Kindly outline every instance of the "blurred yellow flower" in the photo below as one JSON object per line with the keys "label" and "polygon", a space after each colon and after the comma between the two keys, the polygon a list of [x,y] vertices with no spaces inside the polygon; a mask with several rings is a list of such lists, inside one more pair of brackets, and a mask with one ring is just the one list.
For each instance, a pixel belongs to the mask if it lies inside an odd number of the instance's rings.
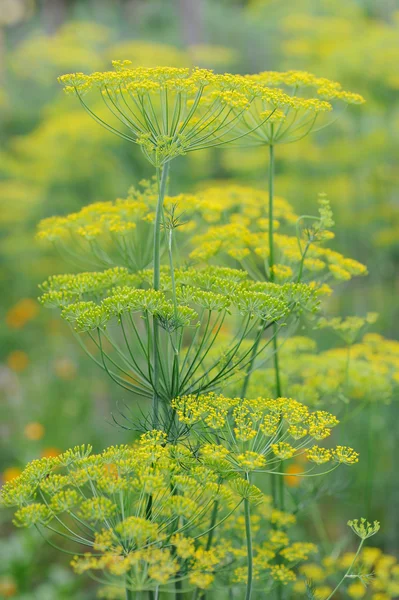
{"label": "blurred yellow flower", "polygon": [[[8,467],[8,468],[4,470],[2,477],[4,483],[6,483],[14,479],[20,475],[22,471],[19,467]],[[2,593],[1,588],[1,583],[0,586],[0,593]]]}
{"label": "blurred yellow flower", "polygon": [[45,432],[45,428],[44,427],[41,423],[37,422],[30,422],[25,426],[24,431],[24,436],[28,439],[32,441],[37,441],[43,438]]}
{"label": "blurred yellow flower", "polygon": [[61,454],[61,450],[55,447],[46,447],[48,448],[44,448],[41,453],[41,457],[46,458],[53,458]]}
{"label": "blurred yellow flower", "polygon": [[25,352],[20,350],[17,350],[10,353],[7,358],[6,362],[8,367],[12,370],[16,372],[21,372],[25,370],[29,364],[29,360],[28,356]]}
{"label": "blurred yellow flower", "polygon": [[303,472],[303,470],[300,466],[296,464],[293,464],[288,466],[286,470],[286,474],[284,477],[284,479],[286,483],[289,487],[297,487],[299,486],[301,481],[301,477],[297,475],[302,472]]}
{"label": "blurred yellow flower", "polygon": [[356,581],[349,586],[347,590],[348,594],[351,598],[358,599],[360,599],[364,597],[367,591],[365,587],[360,581]]}
{"label": "blurred yellow flower", "polygon": [[38,303],[34,300],[30,298],[24,298],[19,301],[7,312],[6,319],[6,323],[8,327],[15,329],[20,329],[24,327],[26,323],[35,318],[38,313],[39,308]]}

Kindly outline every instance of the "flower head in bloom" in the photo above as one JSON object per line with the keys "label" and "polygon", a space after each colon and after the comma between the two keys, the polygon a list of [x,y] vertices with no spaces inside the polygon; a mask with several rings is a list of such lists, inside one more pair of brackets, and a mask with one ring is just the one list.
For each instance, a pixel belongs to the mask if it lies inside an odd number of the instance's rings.
{"label": "flower head in bloom", "polygon": [[348,525],[352,530],[357,535],[363,540],[364,540],[374,535],[378,532],[380,528],[380,524],[378,521],[374,521],[373,524],[369,522],[364,518],[359,519],[361,520],[357,519],[348,521]]}
{"label": "flower head in bloom", "polygon": [[[338,103],[342,103],[344,107],[349,104],[362,104],[365,100],[358,94],[345,91],[339,83],[331,81],[325,78],[320,78],[308,73],[300,71],[277,72],[268,71],[246,77],[256,85],[265,87],[264,97],[277,92],[281,94],[281,98],[278,104],[279,108],[265,123],[261,123],[258,115],[251,112],[252,120],[248,118],[245,124],[251,140],[256,144],[268,144],[272,145],[300,140],[315,129],[320,117],[333,111]],[[244,130],[243,120],[238,125],[239,129]],[[254,129],[253,122],[258,122],[258,127]],[[273,102],[273,94],[268,101]],[[248,131],[250,123],[253,131]]]}
{"label": "flower head in bloom", "polygon": [[318,325],[321,328],[329,328],[333,330],[349,345],[353,344],[359,336],[361,331],[363,331],[369,326],[375,323],[379,315],[375,313],[368,313],[364,318],[353,316],[345,318],[340,318],[338,317],[330,319],[323,318],[319,320]]}
{"label": "flower head in bloom", "polygon": [[[172,400],[172,405],[180,421],[191,429],[193,437],[208,442],[200,447],[201,456],[209,467],[220,473],[247,472],[255,471],[266,472],[279,472],[280,461],[304,455],[310,463],[315,463],[310,467],[311,471],[319,465],[333,461],[337,463],[352,464],[357,462],[358,454],[350,448],[339,446],[332,450],[313,445],[317,441],[330,435],[331,427],[337,425],[338,421],[335,416],[325,411],[309,411],[308,407],[294,399],[286,398],[271,399],[258,397],[250,399],[231,398],[212,393],[179,397]],[[301,428],[301,436],[297,435]],[[300,474],[306,476],[307,472]]]}
{"label": "flower head in bloom", "polygon": [[[147,268],[152,262],[155,211],[158,198],[157,182],[144,180],[136,187],[130,187],[126,198],[119,198],[114,201],[98,202],[87,205],[77,212],[71,213],[65,216],[55,216],[44,219],[39,223],[37,238],[55,246],[62,256],[74,264],[87,265],[89,269],[119,266],[123,266],[134,272]],[[196,227],[193,217],[198,210],[200,203],[200,198],[193,194],[186,194],[164,197],[164,209],[167,216],[172,211],[177,214],[184,213],[184,222],[178,223],[174,230],[175,241],[179,243],[180,231],[189,231]]]}
{"label": "flower head in bloom", "polygon": [[[237,137],[233,126],[250,108],[255,97],[263,93],[262,88],[238,75],[216,75],[211,70],[169,67],[133,68],[130,61],[113,61],[114,71],[92,73],[88,75],[78,73],[63,75],[58,79],[65,87],[65,91],[76,95],[87,112],[99,123],[125,140],[138,144],[149,161],[158,167],[178,156],[198,149],[219,145]],[[107,116],[102,118],[95,107],[91,109],[84,96],[92,90],[98,91],[108,110]],[[273,112],[272,107],[262,120],[267,120]]]}
{"label": "flower head in bloom", "polygon": [[[399,378],[399,343],[376,334],[366,334],[360,341],[351,345],[349,366],[348,362],[348,350],[347,346],[333,348],[319,353],[313,340],[299,336],[292,337],[281,346],[281,374],[287,394],[314,407],[322,405],[329,406],[338,404],[344,398],[352,402],[365,402],[369,403],[380,402],[387,403],[391,400]],[[247,390],[250,396],[273,393],[272,376],[270,370],[258,370],[253,373]],[[333,319],[334,324],[340,325],[341,321]],[[342,331],[337,331],[340,336]]]}
{"label": "flower head in bloom", "polygon": [[[295,538],[291,531],[296,522],[295,514],[278,510],[273,507],[272,497],[263,494],[257,503],[252,505],[250,519],[253,547],[253,576],[255,581],[265,589],[277,582],[287,584],[296,580],[298,573],[297,569],[298,565],[308,560],[309,556],[318,552],[315,544],[299,541]],[[220,545],[228,550],[229,555],[235,560],[232,564],[233,570],[226,572],[223,576],[228,577],[232,584],[245,586],[248,574],[245,535],[245,518],[241,504],[231,517],[224,522],[214,533],[214,540],[217,548]]]}
{"label": "flower head in bloom", "polygon": [[[319,304],[317,291],[305,284],[288,283],[283,285],[266,283],[259,289],[243,270],[220,267],[192,268],[179,268],[174,270],[174,285],[168,268],[161,267],[160,289],[153,290],[153,270],[147,270],[131,273],[127,268],[117,267],[100,272],[89,272],[51,276],[42,286],[43,293],[41,300],[46,306],[60,309],[62,317],[86,340],[88,351],[111,378],[125,388],[150,398],[153,391],[152,363],[148,348],[152,346],[152,330],[150,323],[153,316],[157,316],[163,348],[180,359],[174,363],[163,360],[157,393],[167,404],[176,396],[212,390],[225,381],[241,374],[251,360],[251,350],[257,342],[256,336],[250,335],[260,325],[258,353],[270,346],[270,336],[261,336],[269,323],[284,323],[303,307],[310,311],[316,311]],[[241,333],[235,337],[235,333],[221,327],[234,320]],[[192,350],[195,343],[200,343],[204,355]],[[121,334],[123,341],[122,347],[119,338]],[[173,287],[176,295],[173,301]]]}
{"label": "flower head in bloom", "polygon": [[89,572],[96,576],[104,575],[114,589],[150,589],[167,584],[177,577],[204,588],[212,583],[214,570],[225,557],[226,551],[206,549],[206,533],[209,527],[208,510],[216,501],[219,507],[218,520],[223,520],[242,500],[236,489],[221,482],[208,466],[194,457],[185,446],[166,444],[166,435],[158,430],[145,433],[133,446],[114,446],[106,449],[100,454],[93,454],[89,446],[75,447],[55,457],[44,458],[31,462],[21,474],[4,485],[1,494],[2,505],[15,507],[14,524],[18,527],[36,527],[42,530],[49,526],[55,532],[87,548],[86,553],[74,558],[71,564],[77,574]]}
{"label": "flower head in bloom", "polygon": [[[205,231],[201,230],[193,238],[194,248],[190,254],[190,258],[200,263],[222,255],[224,259],[237,261],[250,271],[252,277],[260,281],[273,280],[281,283],[290,282],[313,282],[322,294],[328,293],[329,289],[326,284],[349,280],[356,276],[363,276],[367,274],[366,266],[331,249],[326,244],[335,236],[330,229],[334,224],[331,208],[328,200],[324,194],[320,194],[318,200],[318,216],[305,216],[297,217],[289,203],[284,198],[276,198],[273,223],[275,256],[272,270],[270,266],[270,249],[266,233],[269,227],[268,208],[268,194],[251,188],[236,186],[220,186],[202,190],[200,195],[199,213],[209,224]],[[222,218],[223,224],[214,224]],[[322,279],[324,288],[319,284]]]}

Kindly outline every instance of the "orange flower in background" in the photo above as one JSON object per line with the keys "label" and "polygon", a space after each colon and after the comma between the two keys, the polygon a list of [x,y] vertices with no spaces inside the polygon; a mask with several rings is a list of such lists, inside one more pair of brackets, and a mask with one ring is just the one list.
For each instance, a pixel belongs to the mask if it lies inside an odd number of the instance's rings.
{"label": "orange flower in background", "polygon": [[26,425],[24,429],[24,436],[28,439],[32,441],[36,441],[40,440],[44,436],[45,430],[44,426],[41,423],[37,422],[31,422]]}
{"label": "orange flower in background", "polygon": [[298,487],[300,484],[302,479],[298,474],[303,472],[303,468],[300,465],[296,464],[292,464],[286,469],[286,473],[284,477],[284,479],[286,483],[289,487]]}
{"label": "orange flower in background", "polygon": [[29,363],[29,358],[27,354],[23,351],[19,350],[15,350],[8,355],[6,362],[8,367],[12,370],[16,372],[20,372],[24,371],[27,367]]}
{"label": "orange flower in background", "polygon": [[[20,475],[22,471],[20,468],[16,467],[8,467],[8,468],[4,470],[2,478],[4,483],[6,483],[14,479]],[[0,588],[0,594],[1,592],[1,586]]]}
{"label": "orange flower in background", "polygon": [[41,457],[46,458],[52,458],[57,456],[61,454],[61,450],[55,447],[46,447],[48,448],[44,448],[41,453]]}
{"label": "orange flower in background", "polygon": [[29,298],[25,298],[16,303],[8,312],[6,316],[6,323],[8,327],[15,329],[20,329],[24,327],[26,323],[30,321],[35,318],[38,313],[39,309],[38,303],[34,300]]}
{"label": "orange flower in background", "polygon": [[3,598],[8,598],[15,597],[17,593],[17,586],[15,581],[13,578],[6,576],[0,578],[0,596]]}

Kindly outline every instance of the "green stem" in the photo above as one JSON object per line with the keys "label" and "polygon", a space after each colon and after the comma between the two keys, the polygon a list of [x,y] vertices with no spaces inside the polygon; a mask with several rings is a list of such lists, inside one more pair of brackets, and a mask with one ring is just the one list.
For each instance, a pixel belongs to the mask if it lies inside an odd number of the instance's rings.
{"label": "green stem", "polygon": [[[274,216],[274,181],[275,167],[274,148],[273,144],[269,144],[269,176],[268,180],[269,202],[269,212],[268,216],[269,220],[269,277],[271,282],[274,282],[274,273],[273,269],[274,265],[274,228],[273,224]],[[275,380],[276,397],[282,397],[282,390],[279,365],[278,342],[278,329],[276,323],[273,326],[273,353]],[[278,486],[278,507],[283,510],[284,507],[284,478],[280,476]],[[280,471],[283,471],[283,462],[280,465]],[[276,493],[274,493],[274,497],[276,500]]]}
{"label": "green stem", "polygon": [[[246,532],[247,552],[247,564],[248,570],[246,591],[245,600],[251,600],[252,590],[253,568],[253,558],[252,537],[250,517],[250,508],[249,501],[246,497],[244,500],[245,530]],[[247,472],[246,478],[249,483],[249,475]]]}
{"label": "green stem", "polygon": [[[153,267],[154,271],[153,284],[154,290],[159,290],[160,284],[160,261],[161,223],[163,211],[163,206],[166,184],[169,168],[169,163],[165,163],[163,167],[161,177],[157,168],[158,192],[158,197],[154,229]],[[153,350],[153,370],[154,374],[153,385],[153,392],[152,411],[153,427],[158,429],[159,421],[159,398],[158,394],[159,380],[159,326],[157,317],[153,316],[153,339],[154,343]]]}
{"label": "green stem", "polygon": [[349,576],[352,569],[355,563],[363,545],[365,540],[363,538],[360,543],[356,553],[348,569],[341,579],[338,584],[328,597],[324,600],[329,600],[334,597],[334,595],[336,592],[340,587],[346,578]]}
{"label": "green stem", "polygon": [[133,600],[133,592],[127,588],[126,589],[126,600]]}
{"label": "green stem", "polygon": [[310,244],[307,244],[305,249],[302,255],[301,259],[300,266],[297,279],[297,283],[300,283],[302,277],[304,264],[304,261],[306,257],[306,255],[310,246]]}
{"label": "green stem", "polygon": [[[275,169],[274,150],[274,146],[270,144],[269,149],[269,189],[269,227],[268,231],[269,237],[269,277],[271,282],[274,282],[274,229],[273,225],[274,215],[274,175]],[[273,324],[273,339],[274,359],[275,381],[277,397],[281,397],[281,386],[279,366],[277,329],[277,325]]]}
{"label": "green stem", "polygon": [[273,207],[274,193],[274,172],[275,168],[274,155],[274,146],[271,144],[269,147],[269,176],[268,180],[269,186],[269,231],[269,277],[272,282],[274,281],[274,274],[273,270],[274,264],[274,241],[273,218],[273,213],[274,205]]}
{"label": "green stem", "polygon": [[[173,365],[172,374],[171,393],[173,397],[179,393],[180,377],[179,352],[180,349],[178,329],[175,333],[175,344],[172,343],[173,349]],[[178,308],[176,291],[176,287],[173,256],[173,229],[171,228],[168,232],[168,254],[172,287],[172,297],[174,308],[174,314],[176,321],[178,314]],[[175,415],[171,415],[174,421]]]}
{"label": "green stem", "polygon": [[243,385],[241,393],[241,398],[245,398],[247,391],[249,383],[250,378],[252,374],[253,369],[255,360],[257,356],[259,344],[261,340],[261,335],[259,335],[256,340],[251,353],[250,362],[248,366]]}
{"label": "green stem", "polygon": [[373,442],[373,407],[370,401],[366,415],[367,423],[367,470],[366,468],[367,476],[365,482],[365,514],[370,514],[371,512],[373,487],[374,477]]}
{"label": "green stem", "polygon": [[182,596],[181,597],[182,591],[182,581],[180,580],[176,580],[175,583],[175,596],[176,600],[180,600]]}

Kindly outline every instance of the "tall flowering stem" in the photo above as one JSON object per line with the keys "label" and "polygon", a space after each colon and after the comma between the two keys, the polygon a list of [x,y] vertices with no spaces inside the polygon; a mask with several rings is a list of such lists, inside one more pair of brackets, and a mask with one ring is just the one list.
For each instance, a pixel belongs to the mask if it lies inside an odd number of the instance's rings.
{"label": "tall flowering stem", "polygon": [[[269,264],[270,280],[274,283],[274,236],[273,219],[274,205],[273,207],[274,199],[274,174],[275,170],[274,149],[273,143],[269,147],[269,222]],[[276,393],[277,397],[281,397],[282,394],[279,367],[277,341],[277,328],[275,324],[273,327],[274,331],[273,339],[274,355],[275,378],[276,388]]]}
{"label": "tall flowering stem", "polygon": [[[247,567],[248,571],[247,578],[247,582],[245,600],[251,600],[252,593],[253,571],[253,553],[252,538],[251,523],[250,506],[249,499],[245,497],[244,502],[245,530],[247,547]],[[249,473],[246,473],[246,480],[250,483],[249,477]]]}
{"label": "tall flowering stem", "polygon": [[126,589],[126,600],[133,600],[133,592],[131,592],[127,587]]}
{"label": "tall flowering stem", "polygon": [[[153,284],[154,290],[159,290],[160,286],[160,257],[161,235],[161,224],[163,212],[163,204],[165,195],[166,185],[169,169],[169,162],[166,162],[163,166],[161,175],[160,168],[157,168],[158,194],[158,198],[154,228],[154,239],[153,262],[154,275],[153,276]],[[153,388],[152,413],[153,427],[157,430],[159,423],[159,396],[158,392],[159,382],[159,324],[157,315],[153,315],[153,369],[154,377]]]}
{"label": "tall flowering stem", "polygon": [[[268,231],[269,241],[269,276],[271,281],[274,282],[274,229],[273,225],[274,209],[274,185],[275,163],[274,146],[271,142],[269,146],[269,171],[268,180],[269,202],[269,227]],[[273,323],[273,355],[275,379],[276,396],[281,398],[282,392],[279,366],[278,343],[278,327]],[[279,483],[279,494],[278,503],[283,510],[284,505],[284,479],[280,476]],[[276,487],[272,474],[272,483],[271,487],[274,500],[277,503],[276,492]],[[271,125],[271,136],[273,139],[273,125]],[[281,463],[280,470],[284,467]]]}
{"label": "tall flowering stem", "polygon": [[377,520],[372,523],[369,522],[364,518],[348,521],[348,525],[357,536],[360,537],[360,542],[357,550],[347,570],[337,585],[331,593],[326,599],[327,600],[334,598],[335,594],[341,586],[345,580],[347,578],[351,576],[352,570],[356,562],[364,544],[365,540],[374,535],[380,530],[380,524]]}

